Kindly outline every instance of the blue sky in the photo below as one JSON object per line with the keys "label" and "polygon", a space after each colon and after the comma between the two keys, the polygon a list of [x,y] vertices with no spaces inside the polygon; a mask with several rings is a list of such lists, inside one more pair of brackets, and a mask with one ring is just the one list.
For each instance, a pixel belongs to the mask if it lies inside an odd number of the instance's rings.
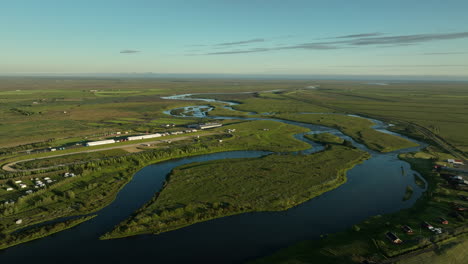
{"label": "blue sky", "polygon": [[21,73],[116,73],[143,72],[172,73],[271,74],[423,75],[468,76],[468,0],[393,0],[389,1],[363,0],[322,1],[282,0],[208,0],[172,1],[70,0],[53,1],[49,0],[0,0],[0,74]]}

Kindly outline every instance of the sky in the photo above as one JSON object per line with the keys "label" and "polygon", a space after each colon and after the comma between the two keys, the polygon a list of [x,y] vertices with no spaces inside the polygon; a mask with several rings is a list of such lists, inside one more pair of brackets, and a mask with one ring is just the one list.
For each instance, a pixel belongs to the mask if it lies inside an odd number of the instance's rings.
{"label": "sky", "polygon": [[183,73],[208,74],[375,75],[468,76],[468,0],[319,0],[167,0],[126,0],[0,0],[0,74],[91,73]]}

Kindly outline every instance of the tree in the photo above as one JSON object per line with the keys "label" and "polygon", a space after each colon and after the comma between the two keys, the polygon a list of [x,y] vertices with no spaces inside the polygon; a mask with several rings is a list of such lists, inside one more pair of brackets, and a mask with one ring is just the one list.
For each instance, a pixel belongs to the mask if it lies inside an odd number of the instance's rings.
{"label": "tree", "polygon": [[70,190],[65,193],[65,194],[68,199],[74,199],[75,197],[75,193],[72,191]]}

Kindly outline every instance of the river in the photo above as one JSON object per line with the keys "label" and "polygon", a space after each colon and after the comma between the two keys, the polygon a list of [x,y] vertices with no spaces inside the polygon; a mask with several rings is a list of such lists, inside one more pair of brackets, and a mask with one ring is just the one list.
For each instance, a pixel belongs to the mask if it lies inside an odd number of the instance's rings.
{"label": "river", "polygon": [[[347,182],[335,189],[288,210],[280,212],[247,213],[213,220],[196,224],[177,230],[157,235],[144,235],[121,239],[100,241],[98,237],[126,218],[148,201],[160,190],[168,173],[175,167],[195,162],[233,158],[260,157],[270,153],[261,151],[237,151],[218,153],[167,161],[145,167],[136,173],[133,178],[118,194],[115,200],[109,205],[96,213],[97,217],[74,228],[47,237],[10,248],[0,252],[0,263],[70,263],[133,263],[137,262],[162,263],[241,263],[247,260],[270,254],[279,249],[305,239],[313,239],[325,234],[341,231],[371,216],[395,212],[412,206],[425,190],[415,184],[413,174],[419,174],[411,169],[409,164],[396,158],[399,153],[417,150],[421,147],[410,148],[389,153],[379,153],[368,149],[335,129],[314,125],[268,118],[242,118],[250,120],[266,119],[311,128],[312,133],[329,132],[351,141],[355,146],[371,153],[372,157],[347,172]],[[304,133],[294,136],[315,146],[303,152],[310,153],[323,149],[321,145],[304,138]],[[408,201],[402,201],[407,185],[413,186],[414,192]],[[377,130],[389,133],[384,123],[375,120]],[[189,99],[188,95],[180,96],[166,99]],[[198,114],[204,116],[206,112],[194,110]],[[235,103],[225,102],[229,107]],[[233,117],[215,117],[221,119],[225,119]],[[189,111],[193,111],[193,107],[188,107]]]}

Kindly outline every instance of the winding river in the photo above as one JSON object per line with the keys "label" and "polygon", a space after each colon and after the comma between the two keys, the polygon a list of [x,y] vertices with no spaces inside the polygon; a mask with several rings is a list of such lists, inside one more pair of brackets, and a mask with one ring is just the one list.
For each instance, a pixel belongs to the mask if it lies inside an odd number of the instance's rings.
{"label": "winding river", "polygon": [[[301,240],[317,238],[321,235],[341,231],[373,215],[390,213],[411,207],[424,190],[415,184],[413,174],[419,174],[411,169],[409,164],[398,159],[396,154],[418,150],[424,143],[418,142],[421,146],[383,154],[368,149],[335,129],[321,126],[268,118],[239,118],[235,119],[260,120],[272,120],[309,128],[315,133],[329,132],[351,141],[357,147],[371,153],[372,157],[347,172],[348,181],[339,187],[286,211],[274,212],[248,213],[212,220],[158,235],[145,235],[121,239],[100,241],[98,237],[126,218],[150,199],[160,190],[168,173],[175,167],[195,162],[234,158],[258,157],[270,154],[263,151],[237,151],[218,153],[173,160],[148,166],[137,172],[132,179],[118,194],[115,200],[109,205],[96,213],[97,217],[76,227],[45,238],[19,245],[0,252],[1,263],[77,263],[132,263],[136,262],[161,263],[241,263],[247,260],[270,254],[281,248]],[[294,136],[314,146],[303,152],[310,153],[321,150],[323,146],[304,138],[304,133]],[[409,184],[414,190],[412,197],[406,201],[402,199]],[[374,120],[377,130],[388,133],[385,123]],[[205,116],[205,112],[195,106],[186,108],[200,116]],[[179,95],[165,99],[192,100],[188,95]],[[197,100],[226,103],[228,108],[234,103],[198,98]],[[214,117],[221,119],[228,119],[233,117]],[[207,106],[197,106],[202,109]]]}

